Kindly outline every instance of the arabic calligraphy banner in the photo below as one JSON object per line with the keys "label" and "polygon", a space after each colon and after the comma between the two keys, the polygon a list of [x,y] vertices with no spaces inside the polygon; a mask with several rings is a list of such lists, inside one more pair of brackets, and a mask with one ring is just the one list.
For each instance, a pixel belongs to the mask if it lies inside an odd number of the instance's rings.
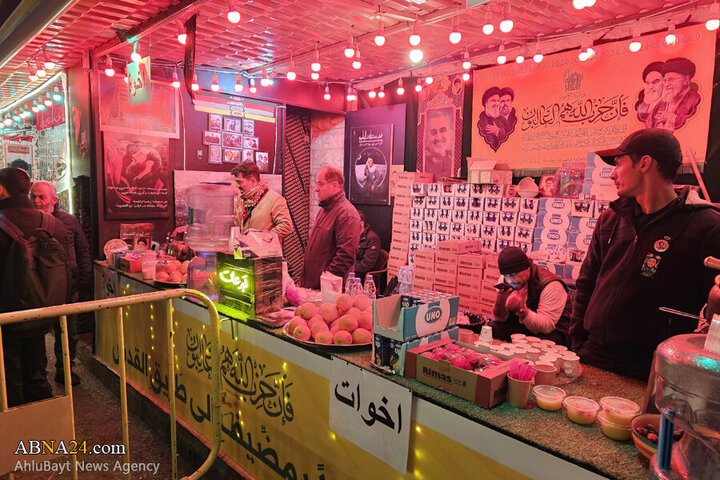
{"label": "arabic calligraphy banner", "polygon": [[682,145],[687,162],[688,150],[695,151],[698,161],[704,161],[707,143],[714,64],[715,35],[700,25],[676,30],[677,44],[666,47],[663,33],[642,37],[642,49],[636,53],[629,53],[626,41],[594,46],[595,58],[581,63],[575,50],[547,57],[539,64],[529,61],[519,64],[514,63],[476,71],[474,75],[472,130],[472,156],[507,163],[514,169],[542,169],[559,167],[563,162],[585,162],[587,152],[618,145],[627,134],[642,128],[663,128],[673,132]]}

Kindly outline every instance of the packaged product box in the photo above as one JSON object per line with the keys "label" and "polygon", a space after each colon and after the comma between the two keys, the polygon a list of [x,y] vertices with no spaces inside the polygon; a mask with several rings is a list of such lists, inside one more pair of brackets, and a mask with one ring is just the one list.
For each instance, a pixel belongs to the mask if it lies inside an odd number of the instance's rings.
{"label": "packaged product box", "polygon": [[437,224],[438,222],[431,220],[423,220],[422,225],[422,231],[425,232],[437,232]]}
{"label": "packaged product box", "polygon": [[[413,273],[413,283],[418,282],[426,284],[433,284],[435,276],[434,270],[434,266],[431,270],[428,265],[428,268],[424,270],[415,269],[415,263]],[[421,287],[415,287],[415,289],[427,289],[423,287]]]}
{"label": "packaged product box", "polygon": [[436,243],[436,234],[432,232],[423,232],[423,244],[430,244],[435,245]]}
{"label": "packaged product box", "polygon": [[478,245],[476,241],[448,241],[446,242],[442,242],[438,244],[438,249],[445,252],[454,253],[460,254],[474,251],[477,249]]}
{"label": "packaged product box", "polygon": [[483,194],[482,187],[482,185],[478,184],[469,184],[470,190],[470,197],[473,198],[481,198]]}
{"label": "packaged product box", "polygon": [[[545,245],[533,243],[533,249],[530,256],[535,260],[548,262],[548,264],[564,264],[567,258],[567,247],[564,245],[561,246],[557,245]],[[563,272],[560,272],[559,276],[561,276]],[[549,266],[547,270],[550,270]]]}
{"label": "packaged product box", "polygon": [[484,199],[479,197],[473,197],[469,199],[469,211],[474,212],[479,212],[483,211],[484,207]]}
{"label": "packaged product box", "polygon": [[[422,248],[422,244],[420,243],[410,243],[409,246],[409,254],[413,254],[416,251]],[[413,263],[412,259],[410,259],[409,257],[409,261],[412,266]]]}
{"label": "packaged product box", "polygon": [[119,263],[119,269],[131,273],[137,273],[142,272],[142,262],[140,258],[130,258],[126,256],[120,258]]}
{"label": "packaged product box", "polygon": [[430,184],[424,183],[413,183],[412,186],[412,195],[417,196],[423,196],[427,195],[428,189],[428,185]]}
{"label": "packaged product box", "polygon": [[597,222],[597,218],[586,218],[572,217],[570,224],[570,231],[573,231],[592,235],[595,229]]}
{"label": "packaged product box", "polygon": [[432,196],[428,196],[426,197],[425,198],[425,208],[432,209],[438,209],[440,205],[439,198],[439,197]]}
{"label": "packaged product box", "polygon": [[482,187],[483,197],[501,198],[505,190],[504,185],[494,184],[489,185],[483,185]]}
{"label": "packaged product box", "polygon": [[468,217],[468,223],[479,225],[482,223],[482,218],[483,212],[479,211],[469,211],[468,214],[467,219]]}
{"label": "packaged product box", "polygon": [[443,293],[455,296],[457,294],[456,287],[455,285],[450,285],[442,283],[439,283],[435,282],[433,286],[433,290]]}
{"label": "packaged product box", "polygon": [[403,376],[406,354],[407,350],[439,340],[446,339],[457,340],[459,335],[459,327],[455,326],[447,330],[429,335],[407,342],[403,342],[379,335],[373,335],[373,344],[372,357],[376,365],[387,367],[399,374]]}
{"label": "packaged product box", "polygon": [[374,300],[373,305],[373,333],[404,342],[445,330],[455,325],[457,320],[459,297],[451,296],[417,306],[406,308],[401,307],[401,295],[394,295]]}
{"label": "packaged product box", "polygon": [[412,199],[412,207],[419,208],[425,208],[425,196],[413,196]]}
{"label": "packaged product box", "polygon": [[410,224],[409,229],[410,232],[422,232],[423,228],[423,221],[419,220],[410,220]]}
{"label": "packaged product box", "polygon": [[434,274],[434,265],[431,263],[427,263],[420,261],[415,257],[413,259],[413,274],[415,275],[419,274],[422,276],[427,276],[431,279]]}
{"label": "packaged product box", "polygon": [[567,280],[572,280],[573,285],[578,278],[581,268],[581,264],[575,264],[571,265],[564,265],[564,273],[563,278]]}
{"label": "packaged product box", "polygon": [[459,240],[463,240],[465,238],[465,234],[466,230],[465,227],[465,223],[452,222],[451,225],[451,238],[454,237],[460,237]]}
{"label": "packaged product box", "polygon": [[534,228],[536,224],[537,220],[537,214],[520,212],[518,216],[517,225],[523,227],[527,227]]}
{"label": "packaged product box", "polygon": [[432,183],[434,179],[433,173],[417,172],[402,172],[397,172],[395,177],[397,182],[407,182],[410,186],[414,183]]}
{"label": "packaged product box", "polygon": [[567,227],[561,228],[536,227],[534,231],[533,236],[533,243],[541,245],[550,245],[563,246],[567,244],[568,238]]}
{"label": "packaged product box", "polygon": [[480,302],[469,299],[464,297],[458,293],[460,298],[459,307],[460,311],[468,313],[479,313],[480,307]]}
{"label": "packaged product box", "polygon": [[[515,245],[513,240],[506,239],[502,239],[498,238],[497,243],[497,248],[498,252],[500,252],[504,249]],[[500,227],[503,228],[509,228],[507,227]]]}
{"label": "packaged product box", "polygon": [[434,286],[434,282],[417,279],[413,278],[412,288],[415,289],[427,289],[432,290]]}
{"label": "packaged product box", "polygon": [[456,183],[452,185],[452,190],[455,197],[469,198],[470,192],[469,184],[465,183]]}
{"label": "packaged product box", "polygon": [[415,262],[422,262],[434,265],[435,261],[435,257],[436,251],[433,249],[423,249],[415,252]]}
{"label": "packaged product box", "polygon": [[458,264],[458,260],[461,255],[459,254],[444,250],[438,250],[435,254],[435,264],[441,264],[457,266]]}
{"label": "packaged product box", "polygon": [[412,207],[412,197],[408,196],[394,196],[393,212],[403,212],[407,209]]}
{"label": "packaged product box", "polygon": [[610,208],[610,201],[604,200],[596,200],[595,209],[595,217],[599,217],[601,213],[602,213],[609,208]]}
{"label": "packaged product box", "polygon": [[517,225],[517,221],[519,214],[517,211],[501,211],[499,217],[499,226],[509,226],[513,227]]}
{"label": "packaged product box", "polygon": [[581,250],[584,252],[588,250],[590,243],[592,239],[592,233],[579,233],[571,232],[568,236],[567,247],[570,249],[576,249]]}
{"label": "packaged product box", "polygon": [[469,197],[455,197],[454,207],[454,210],[468,210],[469,205],[470,201]]}
{"label": "packaged product box", "polygon": [[496,252],[496,238],[482,238],[482,233],[481,231],[480,246],[480,251],[483,253],[492,253]]}
{"label": "packaged product box", "polygon": [[410,231],[409,234],[409,242],[412,243],[422,243],[423,237],[423,231],[421,230],[419,231]]}
{"label": "packaged product box", "polygon": [[450,197],[454,197],[453,183],[442,183],[441,185],[442,193],[441,197],[442,196]]}
{"label": "packaged product box", "polygon": [[489,266],[488,265],[484,271],[483,283],[487,284],[491,287],[494,287],[495,284],[497,284],[501,276],[499,269],[500,268]]}
{"label": "packaged product box", "polygon": [[438,242],[443,242],[449,240],[450,238],[448,234],[441,233],[437,233],[436,236],[437,243]]}
{"label": "packaged product box", "polygon": [[480,235],[481,239],[486,239],[493,240],[497,239],[497,233],[499,226],[490,224],[483,224]]}
{"label": "packaged product box", "polygon": [[542,212],[537,215],[535,226],[538,228],[545,228],[566,230],[570,228],[571,222],[571,218],[569,215],[552,213]]}
{"label": "packaged product box", "polygon": [[517,226],[515,230],[515,236],[514,241],[517,243],[526,243],[530,244],[533,240],[533,228]]}
{"label": "packaged product box", "polygon": [[409,215],[410,211],[408,209],[407,215],[403,216],[397,215],[393,215],[392,220],[392,224],[395,226],[410,228],[409,227],[411,221],[409,217]]}
{"label": "packaged product box", "polygon": [[497,236],[498,240],[504,240],[509,242],[513,242],[515,237],[515,227],[511,226],[507,226],[501,225],[499,228]]}
{"label": "packaged product box", "polygon": [[468,212],[467,210],[454,210],[452,216],[452,222],[457,223],[463,223],[463,224],[467,222],[467,218]]}
{"label": "packaged product box", "polygon": [[482,214],[482,225],[499,225],[501,212],[489,211],[483,211]]}
{"label": "packaged product box", "polygon": [[483,281],[484,277],[484,270],[480,269],[463,267],[459,266],[457,276],[458,282],[462,282],[466,284],[471,282],[475,287],[473,288],[477,289],[477,286]]}
{"label": "packaged product box", "polygon": [[392,234],[392,238],[410,238],[409,234],[410,234],[411,231],[408,225],[407,227],[395,226],[393,223],[391,234]]}
{"label": "packaged product box", "polygon": [[436,222],[436,227],[435,232],[438,233],[442,234],[447,235],[450,233],[450,223],[446,221],[440,221]]}
{"label": "packaged product box", "polygon": [[448,222],[452,221],[453,210],[449,209],[439,209],[437,215],[437,220],[439,221],[443,221]]}
{"label": "packaged product box", "polygon": [[[434,271],[436,275],[436,279],[442,275],[443,276],[449,277],[451,282],[455,283],[456,281],[458,267],[457,262],[452,263],[448,262],[444,262],[438,261],[438,258],[436,256],[436,261],[434,265]],[[441,283],[447,283],[446,281]]]}
{"label": "packaged product box", "polygon": [[484,210],[490,212],[501,212],[501,197],[486,197],[484,200]]}
{"label": "packaged product box", "polygon": [[474,240],[479,239],[481,226],[477,224],[469,223],[465,225],[465,234],[468,240]]}
{"label": "packaged product box", "polygon": [[492,302],[488,302],[482,301],[477,304],[478,311],[477,313],[488,315],[492,315],[494,304],[494,298]]}
{"label": "packaged product box", "polygon": [[487,256],[482,254],[476,253],[466,253],[457,256],[457,265],[464,268],[473,269],[483,270],[485,268]]}
{"label": "packaged product box", "polygon": [[537,213],[539,201],[539,198],[521,198],[520,200],[519,213]]}
{"label": "packaged product box", "polygon": [[410,213],[410,219],[413,220],[423,220],[424,218],[424,208],[422,208],[412,207]]}
{"label": "packaged product box", "polygon": [[[494,366],[487,367],[478,373],[454,367],[451,363],[444,360],[435,360],[422,355],[438,347],[442,347],[455,342],[449,339],[443,339],[407,350],[405,362],[405,376],[416,380],[478,404],[489,409],[505,401],[507,397],[507,373],[509,369],[510,362],[506,361]],[[472,346],[463,343],[464,347],[480,351]]]}
{"label": "packaged product box", "polygon": [[429,183],[427,189],[427,194],[428,196],[439,197],[442,191],[442,189],[441,184],[437,183]]}
{"label": "packaged product box", "polygon": [[454,208],[454,197],[444,196],[439,197],[440,203],[440,209],[444,209],[453,210]]}
{"label": "packaged product box", "polygon": [[540,198],[538,205],[538,213],[544,213],[557,214],[569,216],[572,210],[572,199],[562,198],[555,198],[551,197],[549,198]]}
{"label": "packaged product box", "polygon": [[529,255],[531,253],[532,249],[532,243],[528,242],[523,242],[515,241],[513,245],[519,248],[525,253]]}
{"label": "packaged product box", "polygon": [[464,235],[460,235],[452,234],[452,231],[451,234],[448,239],[448,240],[455,241],[465,241],[466,239]]}
{"label": "packaged product box", "polygon": [[437,214],[438,210],[436,209],[424,209],[423,214],[423,219],[426,220],[433,220],[433,221],[437,219]]}
{"label": "packaged product box", "polygon": [[572,208],[571,217],[578,217],[591,218],[594,216],[594,212],[595,202],[592,200],[587,200],[575,199],[572,203]]}
{"label": "packaged product box", "polygon": [[587,250],[571,248],[568,248],[567,253],[568,256],[566,264],[571,265],[580,266],[583,262],[586,255]]}
{"label": "packaged product box", "polygon": [[501,210],[503,211],[518,212],[520,207],[520,197],[510,197],[506,196],[502,198]]}
{"label": "packaged product box", "polygon": [[468,174],[468,183],[475,184],[512,184],[512,170],[509,165],[497,163],[495,160],[491,160],[469,157],[467,158]]}
{"label": "packaged product box", "polygon": [[481,302],[482,296],[480,291],[476,288],[472,288],[470,289],[461,287],[459,284],[456,290],[457,294],[460,298],[461,306],[463,301],[477,303]]}
{"label": "packaged product box", "polygon": [[498,260],[499,256],[497,255],[487,255],[486,258],[486,269],[489,268],[493,268],[498,269]]}

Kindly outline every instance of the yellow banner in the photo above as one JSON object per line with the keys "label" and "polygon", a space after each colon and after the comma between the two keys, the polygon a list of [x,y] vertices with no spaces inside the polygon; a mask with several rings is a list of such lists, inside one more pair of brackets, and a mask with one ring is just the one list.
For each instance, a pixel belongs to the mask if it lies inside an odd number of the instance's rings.
{"label": "yellow banner", "polygon": [[520,64],[514,63],[476,71],[474,75],[472,131],[472,156],[507,163],[514,169],[538,169],[559,167],[563,162],[585,162],[589,151],[616,146],[631,132],[644,128],[663,128],[673,132],[681,143],[686,163],[694,154],[698,161],[704,160],[707,143],[714,66],[715,32],[708,32],[702,25],[676,30],[677,42],[669,47],[665,43],[665,33],[643,36],[641,50],[632,54],[628,49],[629,40],[594,46],[595,56],[583,62],[578,59],[579,50],[548,56],[539,64],[529,59]]}
{"label": "yellow banner", "polygon": [[[494,480],[526,479],[527,477],[429,428],[411,423],[410,450],[406,475],[401,474],[379,459],[330,430],[328,425],[329,381],[323,376],[271,353],[241,338],[243,334],[221,332],[221,369],[225,399],[222,409],[223,451],[256,479],[351,480],[359,478],[390,479],[413,479],[444,478],[450,470],[469,478],[474,476]],[[114,311],[98,312],[97,356],[116,370],[122,357],[125,361],[128,378],[147,396],[166,406],[168,401],[166,317],[164,304],[138,305],[124,309],[126,352],[119,353]],[[174,310],[177,385],[175,391],[177,414],[206,439],[211,437],[209,382],[211,352],[207,340],[204,323],[185,313]],[[247,332],[249,328],[236,324],[237,332]]]}

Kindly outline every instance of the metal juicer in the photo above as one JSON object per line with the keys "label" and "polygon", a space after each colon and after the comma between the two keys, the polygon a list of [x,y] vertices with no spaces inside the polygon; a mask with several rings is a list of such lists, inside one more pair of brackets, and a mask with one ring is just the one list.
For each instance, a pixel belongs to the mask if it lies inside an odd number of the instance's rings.
{"label": "metal juicer", "polygon": [[664,480],[689,479],[706,480],[720,480],[720,355],[704,348],[708,336],[700,334],[687,334],[673,337],[660,344],[655,353],[655,370],[657,377],[657,387],[655,395],[655,403],[659,411],[672,421],[675,428],[680,428],[685,432],[681,439],[674,443],[670,442],[669,468],[659,467],[657,459],[660,452],[652,458],[652,478]]}

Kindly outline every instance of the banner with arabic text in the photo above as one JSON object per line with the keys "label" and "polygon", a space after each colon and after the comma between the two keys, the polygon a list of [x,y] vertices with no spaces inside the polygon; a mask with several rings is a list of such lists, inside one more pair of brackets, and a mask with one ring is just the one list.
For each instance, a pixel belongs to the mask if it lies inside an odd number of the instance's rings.
{"label": "banner with arabic text", "polygon": [[546,57],[541,63],[526,61],[476,71],[474,77],[472,131],[472,156],[507,163],[514,169],[543,169],[559,167],[563,162],[584,162],[588,151],[617,146],[628,133],[644,128],[662,128],[673,132],[682,145],[685,163],[694,155],[698,161],[704,161],[707,143],[714,66],[715,34],[700,25],[676,30],[677,44],[670,46],[664,44],[665,33],[643,36],[641,51],[629,53],[627,40],[594,46],[595,57],[584,62],[580,61],[576,50]]}

